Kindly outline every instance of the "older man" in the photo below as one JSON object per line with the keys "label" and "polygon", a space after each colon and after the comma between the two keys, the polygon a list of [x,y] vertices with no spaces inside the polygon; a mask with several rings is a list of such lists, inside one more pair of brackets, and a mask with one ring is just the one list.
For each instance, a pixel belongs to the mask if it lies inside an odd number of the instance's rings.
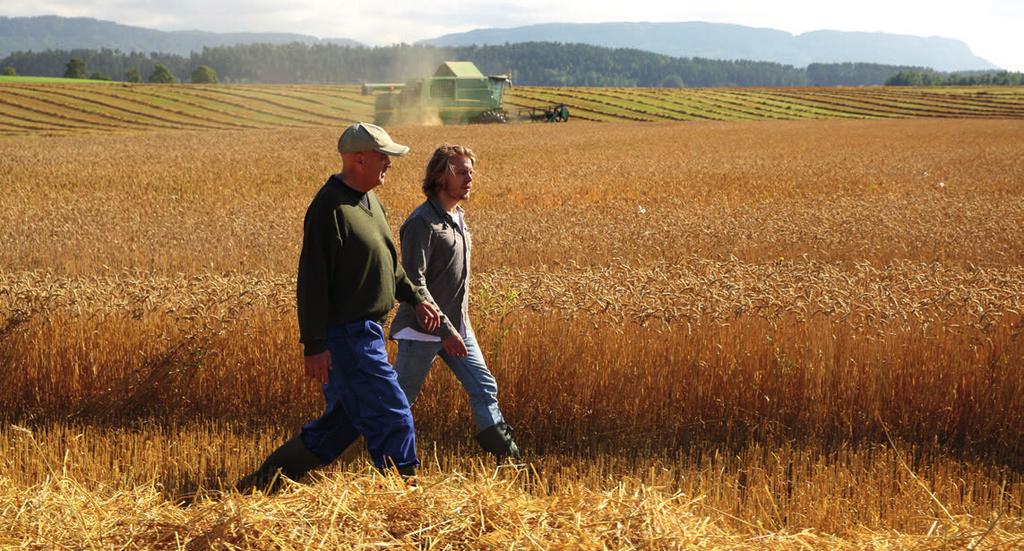
{"label": "older man", "polygon": [[240,481],[237,488],[276,490],[279,473],[296,480],[312,469],[330,463],[362,434],[374,464],[381,470],[393,468],[406,477],[414,474],[419,463],[415,449],[414,427],[409,404],[388,361],[382,325],[397,298],[409,306],[418,322],[429,331],[437,330],[441,317],[424,290],[410,282],[399,262],[383,207],[372,190],[383,184],[393,156],[403,156],[410,148],[394,142],[381,127],[360,122],[347,128],[339,139],[338,150],[342,158],[342,172],[331,176],[312,200],[305,215],[303,244],[298,268],[297,297],[300,339],[304,346],[304,366],[306,374],[322,384],[327,407],[321,417],[306,424],[300,433],[269,455],[260,468]]}
{"label": "older man", "polygon": [[466,390],[478,432],[476,438],[481,447],[501,460],[508,458],[520,460],[520,452],[513,438],[511,427],[505,421],[497,402],[497,385],[485,362],[471,326],[468,314],[471,238],[461,204],[471,196],[476,159],[472,151],[465,146],[445,144],[437,149],[428,163],[422,187],[426,200],[410,214],[400,229],[402,264],[413,283],[427,288],[432,301],[439,306],[443,314],[441,326],[433,328],[417,323],[415,309],[401,305],[391,326],[390,336],[399,342],[395,366],[400,384],[410,402],[414,402],[436,355],[442,358]]}

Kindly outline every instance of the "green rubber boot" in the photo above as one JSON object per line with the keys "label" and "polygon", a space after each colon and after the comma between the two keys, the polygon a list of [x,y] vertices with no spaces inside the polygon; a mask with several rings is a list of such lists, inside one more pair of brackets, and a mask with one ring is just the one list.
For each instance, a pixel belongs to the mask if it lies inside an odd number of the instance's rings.
{"label": "green rubber boot", "polygon": [[484,450],[493,455],[498,459],[499,463],[504,461],[510,459],[518,463],[522,461],[522,457],[519,449],[513,438],[513,428],[504,422],[500,422],[476,434],[476,440]]}

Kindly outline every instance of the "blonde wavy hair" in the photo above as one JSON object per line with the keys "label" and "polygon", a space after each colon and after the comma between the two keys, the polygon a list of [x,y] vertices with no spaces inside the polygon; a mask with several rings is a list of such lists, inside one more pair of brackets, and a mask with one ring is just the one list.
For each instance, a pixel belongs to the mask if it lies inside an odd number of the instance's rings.
{"label": "blonde wavy hair", "polygon": [[457,157],[467,157],[475,167],[476,159],[474,153],[466,146],[445,143],[436,149],[426,167],[425,174],[422,184],[422,191],[427,198],[434,197],[437,193],[439,188],[443,183],[446,174],[452,171],[451,161]]}

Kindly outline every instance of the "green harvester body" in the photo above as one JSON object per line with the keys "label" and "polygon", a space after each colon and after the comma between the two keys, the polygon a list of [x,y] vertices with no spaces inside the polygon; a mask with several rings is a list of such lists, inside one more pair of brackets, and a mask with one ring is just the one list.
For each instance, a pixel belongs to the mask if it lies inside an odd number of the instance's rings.
{"label": "green harvester body", "polygon": [[439,66],[433,77],[411,80],[405,83],[366,83],[361,90],[364,95],[375,95],[375,110],[374,123],[380,125],[411,124],[455,124],[507,122],[506,114],[501,107],[504,89],[509,82],[507,75],[486,76],[471,62],[446,62]]}

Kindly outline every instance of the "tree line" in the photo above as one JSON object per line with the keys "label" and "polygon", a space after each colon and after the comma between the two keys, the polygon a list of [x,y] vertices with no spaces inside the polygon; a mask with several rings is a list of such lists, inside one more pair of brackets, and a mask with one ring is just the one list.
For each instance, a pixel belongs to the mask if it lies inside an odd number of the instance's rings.
{"label": "tree line", "polygon": [[896,86],[964,86],[987,85],[1024,85],[1024,73],[1003,71],[994,72],[942,73],[926,70],[909,70],[897,72],[885,81],[885,85]]}
{"label": "tree line", "polygon": [[813,64],[804,69],[772,62],[672,57],[634,49],[614,49],[588,45],[533,42],[501,45],[448,47],[397,45],[385,47],[356,47],[331,44],[245,44],[205,48],[188,56],[160,53],[122,52],[118,50],[49,50],[41,52],[16,52],[0,61],[0,65],[22,75],[63,76],[71,59],[79,60],[86,75],[129,81],[152,80],[155,72],[170,74],[173,80],[197,81],[193,74],[202,66],[222,82],[358,84],[364,82],[398,82],[431,74],[445,60],[473,61],[485,74],[511,74],[514,84],[544,86],[714,87],[871,85],[883,84],[900,74],[929,72],[924,68],[861,63]]}
{"label": "tree line", "polygon": [[[100,71],[88,72],[86,63],[77,57],[72,57],[67,64],[62,78],[101,80],[113,80],[109,75]],[[146,80],[151,83],[174,83],[179,81],[164,64],[156,63]],[[217,83],[219,79],[215,71],[207,65],[199,65],[191,74],[191,83]],[[130,68],[125,72],[123,80],[127,82],[142,82],[141,72],[136,68]],[[4,68],[4,75],[11,76],[18,74],[13,66],[8,66]]]}

